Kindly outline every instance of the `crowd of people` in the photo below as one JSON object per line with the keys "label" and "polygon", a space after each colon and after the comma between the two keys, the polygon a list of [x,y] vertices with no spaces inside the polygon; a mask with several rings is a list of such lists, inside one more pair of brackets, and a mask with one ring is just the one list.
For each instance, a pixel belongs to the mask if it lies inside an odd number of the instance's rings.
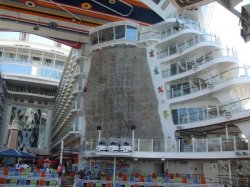
{"label": "crowd of people", "polygon": [[99,171],[95,173],[93,173],[89,170],[85,169],[81,170],[79,170],[77,174],[77,178],[79,179],[94,180],[100,180],[102,176],[105,176],[105,174]]}

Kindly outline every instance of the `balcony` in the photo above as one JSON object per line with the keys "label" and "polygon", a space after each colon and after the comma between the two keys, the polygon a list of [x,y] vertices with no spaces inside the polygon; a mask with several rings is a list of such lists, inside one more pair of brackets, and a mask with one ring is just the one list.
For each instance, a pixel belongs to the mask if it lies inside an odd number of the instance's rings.
{"label": "balcony", "polygon": [[[177,98],[175,97],[180,97],[198,92],[207,89],[212,89],[217,85],[219,85],[225,83],[225,82],[230,80],[235,79],[242,77],[250,77],[250,67],[232,67],[223,72],[219,72],[217,75],[207,79],[194,81],[175,84],[170,85],[171,90],[166,93],[168,99]],[[167,90],[170,90],[168,87]],[[184,83],[185,83],[185,87],[184,84]]]}
{"label": "balcony", "polygon": [[[134,145],[132,153],[129,154],[117,151],[96,151],[96,147],[98,146],[98,141],[86,141],[84,147],[83,151],[83,155],[100,156],[111,156],[111,157],[115,155],[119,156],[130,157],[140,156],[142,158],[166,158],[170,157],[177,158],[188,158],[186,157],[195,158],[207,158],[211,155],[216,158],[216,157],[221,158],[248,158],[250,154],[250,147],[249,143],[250,138],[239,138],[233,137],[228,139],[224,139],[220,137],[216,138],[209,138],[201,139],[191,138],[188,143],[184,143],[179,139],[175,141],[170,141],[166,139],[134,139]],[[114,138],[106,138],[105,140],[110,142],[114,140]],[[116,139],[119,146],[120,139]],[[133,142],[131,139],[128,141]]]}
{"label": "balcony", "polygon": [[161,49],[158,53],[158,59],[162,59],[172,55],[177,54],[181,55],[182,54],[188,49],[200,43],[209,42],[211,42],[219,46],[220,44],[219,40],[216,36],[208,34],[203,34],[205,35],[200,35],[196,36],[189,40],[184,42],[185,43],[180,44],[176,44],[176,46],[167,46],[169,47],[165,49]]}
{"label": "balcony", "polygon": [[234,58],[236,61],[237,55],[236,51],[232,49],[227,48],[225,49],[218,49],[205,54],[195,59],[191,60],[191,59],[184,62],[179,63],[175,63],[168,65],[169,64],[166,65],[162,64],[162,65],[164,69],[162,72],[163,79],[164,78],[166,78],[177,75],[182,74],[189,71],[191,72],[191,70],[196,70],[200,67],[213,61],[213,60],[221,58],[226,57]]}
{"label": "balcony", "polygon": [[[226,104],[215,106],[211,106],[209,105],[204,108],[199,108],[195,109],[195,112],[193,112],[185,113],[184,115],[180,115],[172,116],[172,120],[178,130],[190,127],[191,123],[195,123],[221,117],[225,117],[224,120],[236,115],[237,113],[244,112],[245,112],[247,116],[247,112],[250,108],[249,109],[250,98],[246,98],[241,100]],[[186,108],[186,111],[188,111],[188,108]],[[185,125],[187,124],[188,126]]]}

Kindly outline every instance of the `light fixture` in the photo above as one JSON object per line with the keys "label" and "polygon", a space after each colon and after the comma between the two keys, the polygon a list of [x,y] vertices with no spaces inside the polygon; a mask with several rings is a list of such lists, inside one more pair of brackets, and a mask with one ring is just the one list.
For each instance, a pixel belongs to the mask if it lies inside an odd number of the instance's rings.
{"label": "light fixture", "polygon": [[35,25],[34,27],[33,25],[33,30],[36,31],[37,31],[41,28],[37,25]]}
{"label": "light fixture", "polygon": [[30,1],[26,1],[25,4],[27,7],[31,7],[32,8],[36,6],[36,4],[34,2]]}

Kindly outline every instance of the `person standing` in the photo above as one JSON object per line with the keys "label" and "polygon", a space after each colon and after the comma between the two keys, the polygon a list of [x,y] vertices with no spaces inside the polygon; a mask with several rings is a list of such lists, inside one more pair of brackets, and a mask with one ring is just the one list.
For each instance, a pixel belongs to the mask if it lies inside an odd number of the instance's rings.
{"label": "person standing", "polygon": [[60,177],[62,176],[62,172],[63,168],[61,163],[60,163],[57,168],[57,172],[59,178]]}
{"label": "person standing", "polygon": [[66,170],[65,166],[63,164],[62,171],[62,179],[64,177]]}

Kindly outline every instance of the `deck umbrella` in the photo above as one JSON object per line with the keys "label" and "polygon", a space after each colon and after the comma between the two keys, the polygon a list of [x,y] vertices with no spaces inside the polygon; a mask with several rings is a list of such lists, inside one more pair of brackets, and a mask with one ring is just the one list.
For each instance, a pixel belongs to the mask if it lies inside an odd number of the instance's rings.
{"label": "deck umbrella", "polygon": [[15,149],[3,149],[5,150],[0,150],[0,157],[9,157],[24,158],[36,158],[36,156],[30,153],[28,153]]}

